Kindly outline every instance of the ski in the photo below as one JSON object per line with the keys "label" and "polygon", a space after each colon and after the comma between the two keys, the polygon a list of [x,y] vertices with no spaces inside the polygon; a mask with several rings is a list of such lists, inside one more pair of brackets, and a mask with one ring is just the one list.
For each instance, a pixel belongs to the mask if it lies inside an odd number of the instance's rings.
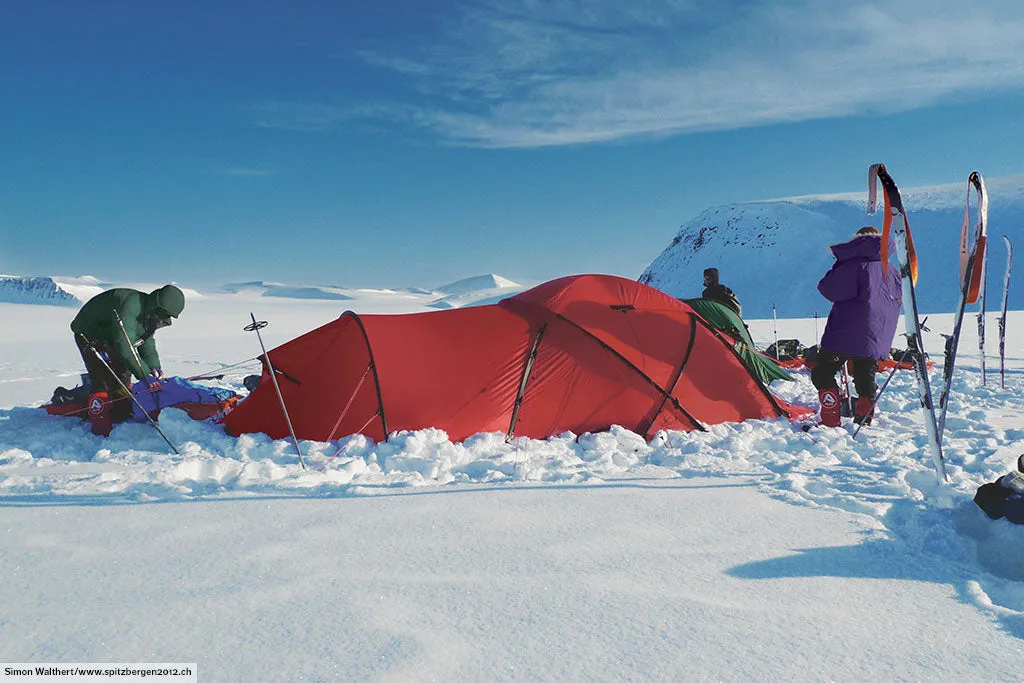
{"label": "ski", "polygon": [[986,386],[986,368],[985,345],[985,293],[987,288],[984,275],[985,266],[983,257],[982,262],[980,267],[982,272],[982,280],[979,298],[979,310],[976,317],[978,329],[978,339],[982,385]]}
{"label": "ski", "polygon": [[[985,191],[984,184],[977,172],[972,172],[971,179],[977,177],[980,182],[979,199],[979,221],[973,256],[974,262],[974,271],[971,281],[969,303],[979,303],[979,311],[977,315],[978,339],[982,385],[986,385],[985,322],[985,297],[987,289],[986,267],[987,237],[987,195]],[[967,194],[969,199],[970,187]]]}
{"label": "ski", "polygon": [[[961,291],[954,319],[954,324],[951,334],[945,336],[943,375],[943,387],[939,396],[939,416],[937,426],[940,443],[943,438],[949,397],[951,389],[960,334],[967,304],[976,302],[982,294],[981,289],[981,267],[984,260],[987,223],[988,199],[983,177],[975,170],[968,178],[967,197],[960,241],[960,267]],[[972,235],[970,210],[972,190],[977,196],[977,225]],[[984,369],[984,355],[982,354],[982,366]],[[983,335],[983,330],[979,329],[979,335]]]}
{"label": "ski", "polygon": [[[884,191],[884,208],[882,245],[882,259],[883,273],[887,273],[889,265],[888,241],[893,236],[899,262],[903,293],[903,306],[908,347],[917,350],[913,355],[914,368],[918,381],[919,396],[933,462],[940,484],[948,481],[935,417],[935,413],[926,365],[927,359],[923,343],[915,289],[918,273],[916,253],[908,220],[898,188],[882,163],[871,165],[868,174],[869,186],[868,213],[873,214],[876,206],[877,186],[880,181]],[[893,218],[898,218],[894,227]]]}
{"label": "ski", "polygon": [[1002,235],[1005,243],[1007,252],[1007,258],[1006,269],[1004,277],[1004,289],[1001,308],[1001,315],[998,321],[999,345],[1000,371],[1000,387],[1005,390],[1005,333],[1009,283],[1012,264],[1012,243],[1006,235]]}

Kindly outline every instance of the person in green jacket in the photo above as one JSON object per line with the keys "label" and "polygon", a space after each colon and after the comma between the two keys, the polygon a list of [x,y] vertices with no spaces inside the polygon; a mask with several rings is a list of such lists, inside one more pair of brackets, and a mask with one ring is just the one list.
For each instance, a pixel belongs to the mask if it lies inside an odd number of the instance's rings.
{"label": "person in green jacket", "polygon": [[[175,285],[166,285],[148,294],[130,288],[118,288],[105,291],[91,298],[79,311],[70,326],[90,377],[92,394],[106,392],[108,399],[112,402],[111,417],[114,422],[126,419],[131,412],[131,403],[124,392],[124,387],[131,387],[133,377],[147,381],[151,390],[160,389],[159,380],[163,374],[153,335],[159,329],[168,325],[183,312],[185,301],[183,292]],[[100,359],[99,354],[106,358],[106,364]]]}
{"label": "person in green jacket", "polygon": [[726,306],[738,316],[742,318],[742,309],[741,305],[733,291],[728,287],[720,283],[719,277],[720,277],[718,268],[706,268],[703,273],[703,283],[705,288],[700,298],[716,301]]}

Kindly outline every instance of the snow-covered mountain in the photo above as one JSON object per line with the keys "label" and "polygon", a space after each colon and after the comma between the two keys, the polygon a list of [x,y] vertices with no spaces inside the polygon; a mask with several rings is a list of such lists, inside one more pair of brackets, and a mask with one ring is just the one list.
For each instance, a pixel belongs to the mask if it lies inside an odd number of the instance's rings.
{"label": "snow-covered mountain", "polygon": [[[522,290],[522,286],[500,275],[486,274],[463,279],[435,289],[413,287],[403,288],[374,289],[320,285],[290,284],[260,280],[230,283],[199,291],[180,285],[189,299],[207,297],[264,297],[315,301],[350,301],[384,297],[399,300],[412,299],[435,308],[454,308],[493,302]],[[161,285],[150,283],[103,282],[93,276],[71,277],[32,276],[28,277],[0,275],[0,303],[10,303],[67,306],[79,306],[93,296],[109,288],[123,286],[149,291]]]}
{"label": "snow-covered mountain", "polygon": [[220,289],[228,293],[255,296],[303,299],[334,300],[349,300],[354,299],[343,288],[328,286],[313,286],[297,285],[260,281],[253,281],[249,282],[224,284]]}
{"label": "snow-covered mountain", "polygon": [[488,274],[459,280],[439,288],[439,292],[445,295],[431,302],[430,306],[434,308],[458,308],[471,305],[481,305],[494,303],[523,289],[521,285],[498,275]]}
{"label": "snow-covered mountain", "polygon": [[33,276],[25,277],[0,275],[0,302],[65,306],[77,306],[104,288],[101,282],[94,277],[88,276],[72,278]]}
{"label": "snow-covered mountain", "polygon": [[462,279],[437,288],[436,290],[444,293],[448,295],[453,295],[464,294],[473,291],[510,288],[518,288],[520,285],[501,276],[492,273],[492,274],[481,275]]}
{"label": "snow-covered mountain", "polygon": [[[866,215],[867,192],[797,197],[761,202],[725,205],[708,209],[682,227],[669,245],[645,270],[639,280],[680,298],[700,297],[703,271],[707,267],[719,267],[722,283],[732,288],[742,303],[746,318],[770,318],[774,304],[780,317],[827,315],[830,305],[815,289],[818,281],[834,262],[828,246],[851,238],[856,229],[869,224],[881,228],[881,210],[874,216]],[[903,196],[919,256],[920,272],[917,291],[922,312],[951,312],[958,298],[958,247],[967,187],[965,183],[903,190]],[[1007,251],[1001,235],[1006,235],[1020,248],[1024,248],[1024,174],[994,179],[987,184],[989,194],[988,263],[988,311],[998,308],[1002,294]],[[1024,300],[1020,287],[1010,286],[1010,308],[1019,308]],[[972,197],[972,221],[975,214]]]}

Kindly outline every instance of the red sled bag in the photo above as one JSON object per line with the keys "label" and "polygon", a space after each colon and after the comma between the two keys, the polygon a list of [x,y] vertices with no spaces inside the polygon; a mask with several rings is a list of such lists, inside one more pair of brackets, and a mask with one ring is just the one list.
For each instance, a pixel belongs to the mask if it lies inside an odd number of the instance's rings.
{"label": "red sled bag", "polygon": [[91,424],[92,434],[100,436],[109,436],[112,428],[112,418],[109,398],[107,392],[96,392],[89,395],[87,406],[88,406],[88,416]]}

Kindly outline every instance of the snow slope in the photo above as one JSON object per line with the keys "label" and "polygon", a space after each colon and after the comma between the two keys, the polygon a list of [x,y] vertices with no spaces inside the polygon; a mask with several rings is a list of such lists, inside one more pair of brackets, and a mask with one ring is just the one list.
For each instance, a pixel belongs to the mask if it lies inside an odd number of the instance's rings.
{"label": "snow slope", "polygon": [[484,305],[494,303],[504,298],[522,291],[523,287],[517,283],[497,275],[490,274],[463,279],[444,286],[438,289],[445,295],[431,302],[430,307],[439,309],[458,308],[471,305]]}
{"label": "snow slope", "polygon": [[[804,197],[713,207],[682,226],[668,247],[646,268],[639,280],[680,298],[700,297],[704,268],[719,267],[722,282],[734,290],[743,306],[745,317],[771,317],[774,304],[780,317],[827,316],[830,304],[816,292],[817,282],[835,261],[827,247],[850,238],[863,225],[881,226],[881,215],[866,216],[866,192]],[[959,295],[958,250],[967,184],[959,184],[902,190],[919,257],[918,300],[922,313],[953,311]],[[1006,234],[1020,248],[1024,243],[1024,175],[989,180],[988,277],[989,311],[1001,300],[1006,254],[1001,235]],[[1024,292],[1010,288],[1010,308],[1021,308]]]}
{"label": "snow slope", "polygon": [[[1004,473],[1024,447],[1024,312],[1011,313],[1006,389],[992,372],[982,386],[973,324],[965,327],[946,435],[951,484],[937,487],[926,450],[912,374],[899,372],[881,398],[878,422],[853,440],[851,425],[806,433],[781,420],[719,425],[704,433],[662,432],[649,442],[625,430],[508,442],[499,434],[481,434],[456,444],[436,429],[396,434],[381,444],[357,435],[329,443],[299,442],[315,468],[301,470],[292,444],[258,435],[229,438],[215,425],[195,422],[170,408],[159,423],[182,453],[176,456],[149,425],[128,423],[99,439],[79,420],[51,417],[38,408],[55,384],[75,381],[81,362],[66,330],[74,309],[0,304],[0,384],[0,660],[7,662],[197,662],[203,681],[266,680],[1005,680],[1015,678],[1024,635],[1024,528],[986,518],[970,499],[977,486]],[[167,372],[184,376],[215,371],[218,384],[242,391],[242,379],[257,368],[258,343],[242,329],[251,313],[272,323],[262,332],[271,347],[353,309],[363,312],[423,312],[431,301],[368,293],[351,302],[231,295],[189,298],[185,315],[158,335]],[[814,338],[814,319],[750,320],[752,334],[761,347],[779,337]],[[772,387],[788,400],[813,406],[816,395],[805,372]],[[936,317],[935,330],[949,325],[949,315]]]}
{"label": "snow slope", "polygon": [[38,304],[77,307],[91,296],[102,291],[99,281],[92,277],[72,278],[42,277],[38,276],[24,277],[0,275],[0,303]]}

